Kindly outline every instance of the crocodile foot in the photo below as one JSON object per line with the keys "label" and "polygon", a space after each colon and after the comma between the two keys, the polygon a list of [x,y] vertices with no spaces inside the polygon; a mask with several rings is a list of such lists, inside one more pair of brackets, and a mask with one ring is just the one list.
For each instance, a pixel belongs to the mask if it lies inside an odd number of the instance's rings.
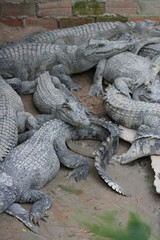
{"label": "crocodile foot", "polygon": [[95,83],[96,84],[94,84],[91,86],[89,91],[87,95],[90,96],[97,96],[104,93],[102,87],[103,86],[100,86]]}
{"label": "crocodile foot", "polygon": [[87,164],[82,166],[81,166],[77,168],[76,168],[73,170],[68,174],[69,180],[70,180],[74,178],[76,181],[77,182],[81,180],[81,179],[85,179],[87,176],[89,172],[89,165]]}
{"label": "crocodile foot", "polygon": [[71,85],[70,83],[69,90],[72,90],[79,91],[81,88],[79,85],[73,82],[72,83]]}
{"label": "crocodile foot", "polygon": [[30,221],[34,223],[34,225],[36,225],[40,226],[40,222],[39,221],[41,220],[46,221],[46,219],[48,216],[45,212],[46,210],[50,208],[52,203],[50,198],[48,197],[44,197],[46,198],[43,198],[34,203],[34,205],[32,207],[30,214]]}
{"label": "crocodile foot", "polygon": [[8,207],[8,208],[4,211],[8,214],[15,217],[19,220],[24,223],[24,225],[32,231],[36,233],[36,229],[34,227],[31,223],[29,219],[29,213],[23,208],[22,208],[20,204],[14,203]]}
{"label": "crocodile foot", "polygon": [[35,213],[37,214],[32,213],[31,215],[30,213],[30,221],[34,223],[34,225],[36,225],[40,226],[40,221],[39,223],[40,219],[46,222],[46,218],[48,218],[48,215],[45,213],[41,214],[39,213]]}

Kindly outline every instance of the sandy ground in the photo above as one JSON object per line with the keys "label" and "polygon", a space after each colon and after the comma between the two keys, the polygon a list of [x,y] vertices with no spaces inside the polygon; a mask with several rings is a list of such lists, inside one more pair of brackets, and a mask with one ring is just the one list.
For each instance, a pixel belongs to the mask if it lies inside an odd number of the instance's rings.
{"label": "sandy ground", "polygon": [[[0,240],[35,240],[39,239],[50,240],[56,239],[67,240],[71,239],[76,240],[84,240],[89,239],[90,233],[81,225],[79,221],[81,218],[86,219],[96,219],[97,214],[112,210],[116,210],[118,214],[117,217],[117,223],[122,227],[126,226],[130,211],[138,213],[141,218],[152,227],[152,234],[149,240],[160,239],[160,207],[159,203],[160,197],[156,192],[153,185],[154,177],[149,158],[140,159],[129,165],[124,166],[116,165],[108,165],[107,172],[124,190],[132,196],[128,197],[124,197],[117,194],[110,189],[102,180],[99,176],[94,166],[94,159],[87,158],[90,165],[90,172],[86,180],[81,181],[77,183],[73,180],[68,182],[67,174],[71,171],[62,166],[59,172],[55,178],[43,188],[43,191],[49,195],[53,200],[53,205],[47,212],[49,216],[46,222],[40,221],[40,227],[35,227],[38,233],[36,234],[27,229],[20,221],[4,213],[0,215]],[[93,112],[93,116],[107,118],[104,107],[103,96],[95,97],[86,96],[93,79],[94,69],[87,72],[73,76],[73,80],[81,86],[81,90],[75,94],[85,107],[87,107]],[[26,29],[22,28],[10,28],[3,25],[0,28],[1,29],[0,44],[17,39],[33,31],[38,30],[35,28]],[[32,103],[32,95],[22,96],[26,111],[36,114],[37,112]],[[84,146],[91,151],[96,150],[98,146],[97,142],[85,142]],[[118,154],[126,151],[130,145],[120,140],[120,145],[118,150]],[[23,208],[30,209],[31,205],[24,203]]]}

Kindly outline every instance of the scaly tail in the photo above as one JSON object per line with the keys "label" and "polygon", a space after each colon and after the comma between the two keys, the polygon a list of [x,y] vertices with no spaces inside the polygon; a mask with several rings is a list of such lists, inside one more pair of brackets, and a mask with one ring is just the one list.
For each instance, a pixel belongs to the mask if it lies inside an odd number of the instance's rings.
{"label": "scaly tail", "polygon": [[99,124],[104,128],[109,130],[110,134],[111,135],[107,137],[105,141],[103,141],[101,146],[96,154],[95,159],[95,166],[98,172],[101,177],[113,190],[122,195],[127,196],[127,195],[124,191],[118,184],[113,181],[111,177],[110,178],[106,172],[106,167],[110,159],[116,151],[118,147],[119,143],[119,136],[120,132],[116,125],[111,122],[103,121],[105,120],[95,120],[91,119],[91,122],[94,122],[96,125],[96,121],[97,121],[97,124]]}

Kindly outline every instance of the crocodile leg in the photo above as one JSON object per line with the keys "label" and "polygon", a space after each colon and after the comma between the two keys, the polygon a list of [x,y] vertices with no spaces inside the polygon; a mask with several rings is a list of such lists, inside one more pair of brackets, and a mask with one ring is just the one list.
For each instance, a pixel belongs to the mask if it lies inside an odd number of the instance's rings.
{"label": "crocodile leg", "polygon": [[75,178],[76,181],[78,181],[86,178],[89,172],[89,165],[87,161],[83,158],[80,156],[75,155],[71,154],[69,154],[68,150],[64,141],[62,141],[62,137],[61,139],[56,139],[54,142],[54,147],[57,155],[59,159],[62,164],[69,168],[73,168],[74,169],[70,172],[69,177],[70,179]]}
{"label": "crocodile leg", "polygon": [[21,111],[22,112],[18,112],[17,115],[17,121],[18,131],[21,132],[25,131],[26,127],[28,129],[35,128],[39,127],[39,125],[36,119],[32,114],[27,112]]}
{"label": "crocodile leg", "polygon": [[52,76],[51,78],[52,82],[56,88],[57,88],[66,94],[68,97],[73,97],[76,101],[77,99],[67,87],[66,89],[66,86],[56,77]]}
{"label": "crocodile leg", "polygon": [[102,82],[103,78],[103,74],[106,62],[106,59],[103,59],[99,61],[96,67],[96,71],[94,77],[93,83],[88,93],[89,96],[93,96],[94,95],[98,96],[99,94],[103,94]]}
{"label": "crocodile leg", "polygon": [[80,86],[78,84],[74,83],[70,76],[63,74],[56,74],[56,75],[65,86],[66,84],[66,87],[70,90],[74,90],[79,91],[80,90]]}
{"label": "crocodile leg", "polygon": [[37,130],[38,129],[32,129],[30,130],[25,132],[20,135],[18,139],[18,144],[20,144],[32,137]]}
{"label": "crocodile leg", "polygon": [[4,211],[8,214],[15,217],[19,220],[24,223],[24,225],[30,229],[31,231],[35,232],[34,228],[29,219],[29,214],[25,209],[21,207],[22,206],[16,203],[14,203],[8,207],[8,208]]}
{"label": "crocodile leg", "polygon": [[34,202],[33,206],[32,207],[29,215],[30,221],[34,223],[35,225],[39,225],[39,220],[41,219],[45,221],[45,217],[47,217],[47,214],[46,216],[45,211],[51,207],[52,203],[51,199],[44,193],[38,190],[32,190],[30,189],[21,195],[21,197],[19,201],[21,203],[26,203],[26,202],[30,203]]}
{"label": "crocodile leg", "polygon": [[14,91],[15,89],[17,93],[20,94],[29,94],[34,92],[35,91],[36,83],[35,81],[23,81],[23,83],[20,79],[16,78],[12,78],[10,79],[5,79],[6,82],[13,87]]}
{"label": "crocodile leg", "polygon": [[26,69],[23,64],[18,61],[14,60],[14,61],[6,59],[0,59],[0,74],[4,76],[6,78],[15,77],[21,79],[23,81],[27,80],[28,78],[28,74]]}
{"label": "crocodile leg", "polygon": [[119,77],[114,80],[114,85],[117,89],[118,90],[123,94],[128,97],[131,98],[130,94],[131,94],[132,91],[129,89],[129,86],[130,84],[133,80],[129,78],[121,77]]}
{"label": "crocodile leg", "polygon": [[80,89],[79,85],[73,82],[69,75],[68,74],[67,76],[68,72],[63,64],[58,64],[60,65],[53,66],[50,72],[52,74],[50,75],[57,76],[63,84],[67,86],[70,90],[74,90],[78,91]]}

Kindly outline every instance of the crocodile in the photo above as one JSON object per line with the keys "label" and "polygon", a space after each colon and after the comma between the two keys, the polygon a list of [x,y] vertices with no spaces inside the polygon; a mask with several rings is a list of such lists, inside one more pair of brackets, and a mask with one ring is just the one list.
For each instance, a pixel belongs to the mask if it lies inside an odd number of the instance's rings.
{"label": "crocodile", "polygon": [[114,22],[103,22],[91,23],[78,26],[69,28],[53,30],[49,31],[50,30],[45,30],[41,32],[32,33],[27,36],[18,42],[24,43],[22,42],[35,42],[50,43],[54,43],[59,44],[64,43],[68,45],[80,45],[85,42],[92,38],[101,38],[109,40],[116,40],[123,35],[127,33],[129,33],[134,36],[143,38],[152,37],[159,37],[160,35],[160,28],[157,23],[157,22],[149,20],[143,20],[145,21],[131,22],[127,22],[123,23],[118,21]]}
{"label": "crocodile", "polygon": [[24,111],[24,107],[22,101],[20,97],[13,89],[8,83],[6,83],[4,79],[0,76],[0,129],[0,161],[2,161],[9,151],[11,151],[16,145],[18,141],[18,132],[22,132],[27,128],[37,127],[38,123],[36,119],[29,113]]}
{"label": "crocodile", "polygon": [[79,88],[72,80],[69,76],[71,74],[83,72],[95,66],[97,62],[104,58],[108,58],[120,52],[125,51],[132,48],[134,43],[133,41],[119,40],[121,41],[96,40],[90,39],[87,43],[77,46],[58,45],[43,43],[28,43],[11,46],[7,48],[0,50],[0,73],[8,77],[17,77],[23,81],[28,80],[33,80],[46,70],[47,70],[53,75],[59,77],[62,82],[70,89],[78,90]]}
{"label": "crocodile", "polygon": [[[112,180],[105,171],[106,164],[111,156],[118,147],[119,131],[117,127],[111,123],[103,120],[90,120],[91,124],[83,128],[78,129],[78,128],[66,123],[59,119],[54,119],[43,124],[41,128],[34,133],[29,139],[16,147],[9,153],[7,155],[4,162],[2,163],[0,177],[0,213],[5,212],[16,217],[20,220],[30,229],[34,231],[33,223],[38,225],[40,219],[44,219],[45,215],[45,210],[51,207],[51,199],[39,189],[49,182],[56,175],[59,170],[61,163],[67,167],[73,169],[69,174],[69,178],[78,181],[84,178],[86,178],[89,172],[89,166],[86,160],[80,156],[70,154],[67,149],[65,142],[67,138],[78,139],[96,139],[102,141],[102,145],[96,154],[95,165],[100,175],[111,188],[121,194],[125,195],[122,189],[115,183]],[[21,207],[18,203],[25,203],[30,202],[34,203],[29,213]]]}
{"label": "crocodile", "polygon": [[[45,72],[39,76],[36,80],[37,84],[36,89],[33,95],[33,101],[39,112],[45,114],[49,114],[51,115],[47,117],[53,118],[59,118],[65,122],[69,123],[75,126],[83,127],[84,126],[89,125],[89,120],[87,115],[86,114],[86,109],[84,109],[80,102],[74,96],[70,91],[66,89],[64,85],[60,83],[59,79],[56,77],[50,77],[52,76],[48,73],[50,72]],[[43,120],[44,115],[39,115],[39,121],[41,117],[42,119]],[[55,85],[58,87],[60,88],[56,88]]]}
{"label": "crocodile", "polygon": [[107,90],[105,97],[105,108],[107,113],[115,122],[124,126],[128,128],[136,129],[137,133],[135,138],[129,150],[125,153],[119,156],[112,156],[111,162],[127,163],[144,156],[155,155],[160,155],[160,108],[158,103],[152,103],[140,101],[136,101],[127,97],[121,93],[112,85],[110,85]]}
{"label": "crocodile", "polygon": [[149,90],[150,90],[155,81],[160,68],[160,59],[158,56],[155,60],[155,58],[151,61],[148,59],[141,56],[135,55],[135,54],[128,51],[127,51],[115,55],[108,59],[109,60],[104,60],[103,65],[101,69],[101,74],[97,73],[97,79],[95,84],[99,86],[103,85],[102,84],[102,80],[104,77],[106,83],[114,84],[118,90],[119,90],[124,94],[129,97],[131,97],[131,95],[136,89],[142,85],[143,85]]}

